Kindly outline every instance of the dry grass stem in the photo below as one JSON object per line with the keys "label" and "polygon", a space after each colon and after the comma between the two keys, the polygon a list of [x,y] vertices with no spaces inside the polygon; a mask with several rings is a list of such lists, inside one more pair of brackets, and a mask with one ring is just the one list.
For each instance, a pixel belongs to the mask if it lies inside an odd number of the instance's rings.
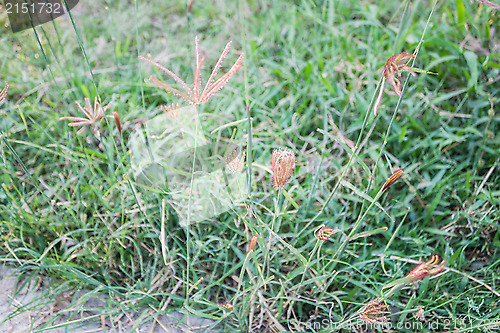
{"label": "dry grass stem", "polygon": [[500,5],[496,4],[486,0],[476,0],[479,2],[486,5],[496,9],[499,10],[500,10]]}
{"label": "dry grass stem", "polygon": [[374,109],[374,116],[376,116],[381,103],[384,90],[385,81],[385,77],[382,81],[377,97],[375,101],[373,111]]}
{"label": "dry grass stem", "polygon": [[197,37],[195,37],[195,47],[196,65],[193,82],[193,87],[191,88],[180,78],[173,72],[156,62],[143,56],[139,56],[140,59],[149,63],[163,71],[181,86],[185,92],[185,93],[162,82],[152,75],[148,78],[157,86],[168,91],[177,96],[180,97],[193,104],[201,104],[209,100],[212,96],[226,85],[232,77],[235,74],[241,69],[244,54],[242,53],[227,73],[223,74],[220,78],[214,81],[215,77],[218,73],[225,58],[230,50],[231,42],[227,43],[212,71],[210,76],[202,92],[201,89],[201,69],[205,58],[200,54],[199,47],[199,41]]}

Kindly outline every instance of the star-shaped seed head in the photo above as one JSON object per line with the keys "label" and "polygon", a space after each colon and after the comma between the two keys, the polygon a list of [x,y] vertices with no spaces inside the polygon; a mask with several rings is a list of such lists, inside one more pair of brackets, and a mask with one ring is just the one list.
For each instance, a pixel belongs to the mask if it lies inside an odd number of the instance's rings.
{"label": "star-shaped seed head", "polygon": [[368,324],[385,325],[390,319],[386,315],[390,314],[388,310],[388,304],[383,304],[379,305],[383,298],[379,297],[371,301],[361,308],[358,312],[359,319]]}
{"label": "star-shaped seed head", "polygon": [[[415,58],[415,55],[414,55],[404,51],[399,54],[390,57],[384,66],[384,75],[387,79],[398,96],[402,95],[400,78],[401,79],[402,75],[401,71],[406,70],[414,76],[418,74],[410,67],[406,64],[411,58]],[[395,78],[397,74],[398,78]]]}
{"label": "star-shaped seed head", "polygon": [[[76,127],[88,125],[92,125],[98,122],[105,114],[111,106],[111,102],[104,108],[98,100],[96,95],[93,108],[89,98],[84,98],[85,104],[84,108],[77,100],[75,103],[79,109],[86,117],[74,117],[72,116],[59,118],[59,120],[68,120],[73,121],[67,125],[71,127]],[[82,128],[76,133],[80,133],[84,128]]]}
{"label": "star-shaped seed head", "polygon": [[200,54],[199,47],[199,41],[197,37],[195,37],[195,48],[196,64],[193,83],[192,87],[189,87],[181,78],[171,71],[153,60],[140,56],[139,59],[149,63],[163,71],[181,86],[185,93],[162,82],[152,75],[149,78],[155,85],[175,95],[180,97],[193,104],[202,104],[209,100],[212,96],[226,85],[235,73],[236,74],[241,68],[244,55],[243,52],[230,69],[218,79],[214,81],[215,77],[219,71],[225,58],[230,50],[231,42],[227,43],[212,71],[210,76],[203,90],[201,90],[201,69],[205,58]]}

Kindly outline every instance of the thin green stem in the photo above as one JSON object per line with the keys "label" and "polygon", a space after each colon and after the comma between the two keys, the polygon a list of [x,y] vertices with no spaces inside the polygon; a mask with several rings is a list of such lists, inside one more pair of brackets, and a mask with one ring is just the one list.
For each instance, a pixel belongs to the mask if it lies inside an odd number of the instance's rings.
{"label": "thin green stem", "polygon": [[99,102],[102,102],[101,98],[98,91],[96,81],[87,55],[78,31],[69,7],[66,1],[67,0],[64,0],[64,1],[66,8],[67,13],[69,17],[80,47],[89,70],[92,80],[95,91],[98,98]]}
{"label": "thin green stem", "polygon": [[378,89],[382,82],[382,77],[381,77],[375,90],[375,92],[372,96],[371,101],[365,115],[361,129],[354,149],[348,161],[334,187],[329,196],[316,215],[308,222],[304,228],[303,227],[304,232],[308,230],[312,223],[316,221],[322,214],[331,200],[334,196],[342,181],[350,167],[354,158],[359,152],[360,145],[362,134],[366,126],[367,121],[370,113],[374,105]]}

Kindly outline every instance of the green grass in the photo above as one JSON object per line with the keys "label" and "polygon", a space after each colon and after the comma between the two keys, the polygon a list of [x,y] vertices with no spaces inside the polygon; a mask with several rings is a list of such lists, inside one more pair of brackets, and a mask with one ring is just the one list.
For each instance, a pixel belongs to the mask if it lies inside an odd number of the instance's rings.
{"label": "green grass", "polygon": [[[0,78],[10,84],[7,101],[0,105],[1,167],[0,215],[1,261],[16,265],[25,276],[46,275],[62,283],[47,294],[48,300],[63,291],[81,289],[110,295],[105,313],[115,317],[125,303],[134,309],[151,308],[158,314],[177,310],[213,319],[220,332],[268,331],[294,328],[293,321],[316,326],[316,331],[329,332],[330,323],[351,319],[362,306],[381,294],[383,286],[405,276],[416,265],[410,260],[427,261],[434,253],[446,260],[446,274],[403,287],[386,300],[394,308],[393,326],[418,323],[412,314],[422,307],[427,321],[421,331],[447,331],[454,322],[464,331],[494,331],[499,324],[500,173],[499,98],[500,13],[475,1],[439,1],[432,12],[434,1],[404,1],[300,1],[217,1],[212,4],[195,1],[189,14],[184,1],[116,2],[82,2],[71,12],[74,25],[67,17],[21,33],[0,36]],[[251,193],[245,203],[254,213],[239,205],[224,213],[184,228],[169,204],[171,192],[162,183],[150,188],[135,179],[128,142],[144,123],[160,114],[159,105],[182,102],[176,97],[151,85],[147,79],[151,73],[169,85],[175,82],[136,56],[150,56],[188,82],[193,82],[194,36],[198,35],[205,60],[202,76],[205,80],[228,39],[234,42],[221,72],[225,72],[241,52],[245,52],[244,68],[200,110],[202,130],[215,144],[237,143],[246,153]],[[400,100],[387,83],[377,116],[373,116],[373,104],[386,59],[403,51],[414,52],[423,38],[414,66],[437,74],[404,75],[405,89]],[[59,117],[79,114],[73,101],[97,96],[120,115],[124,134],[119,135],[110,112],[100,123],[99,135],[89,130],[79,135]],[[271,152],[276,147],[287,147],[296,153],[296,168],[290,181],[281,192],[273,188],[270,174]],[[392,172],[404,168],[405,176],[385,193],[378,192]],[[338,231],[328,241],[318,241],[313,234],[321,224]],[[246,248],[252,233],[260,236],[256,250],[248,255]],[[234,304],[231,312],[220,307],[227,302]],[[0,12],[0,27],[6,22],[5,14]]]}

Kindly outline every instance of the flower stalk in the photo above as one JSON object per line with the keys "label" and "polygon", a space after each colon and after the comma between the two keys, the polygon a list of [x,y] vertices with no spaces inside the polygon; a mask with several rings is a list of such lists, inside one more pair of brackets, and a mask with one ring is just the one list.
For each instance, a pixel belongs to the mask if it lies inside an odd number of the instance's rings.
{"label": "flower stalk", "polygon": [[444,269],[445,265],[445,260],[442,261],[438,255],[432,255],[430,260],[419,264],[412,269],[405,277],[394,281],[386,285],[382,289],[392,288],[388,292],[383,295],[386,300],[398,290],[404,286],[411,283],[424,279],[425,277],[435,275],[439,273]]}

